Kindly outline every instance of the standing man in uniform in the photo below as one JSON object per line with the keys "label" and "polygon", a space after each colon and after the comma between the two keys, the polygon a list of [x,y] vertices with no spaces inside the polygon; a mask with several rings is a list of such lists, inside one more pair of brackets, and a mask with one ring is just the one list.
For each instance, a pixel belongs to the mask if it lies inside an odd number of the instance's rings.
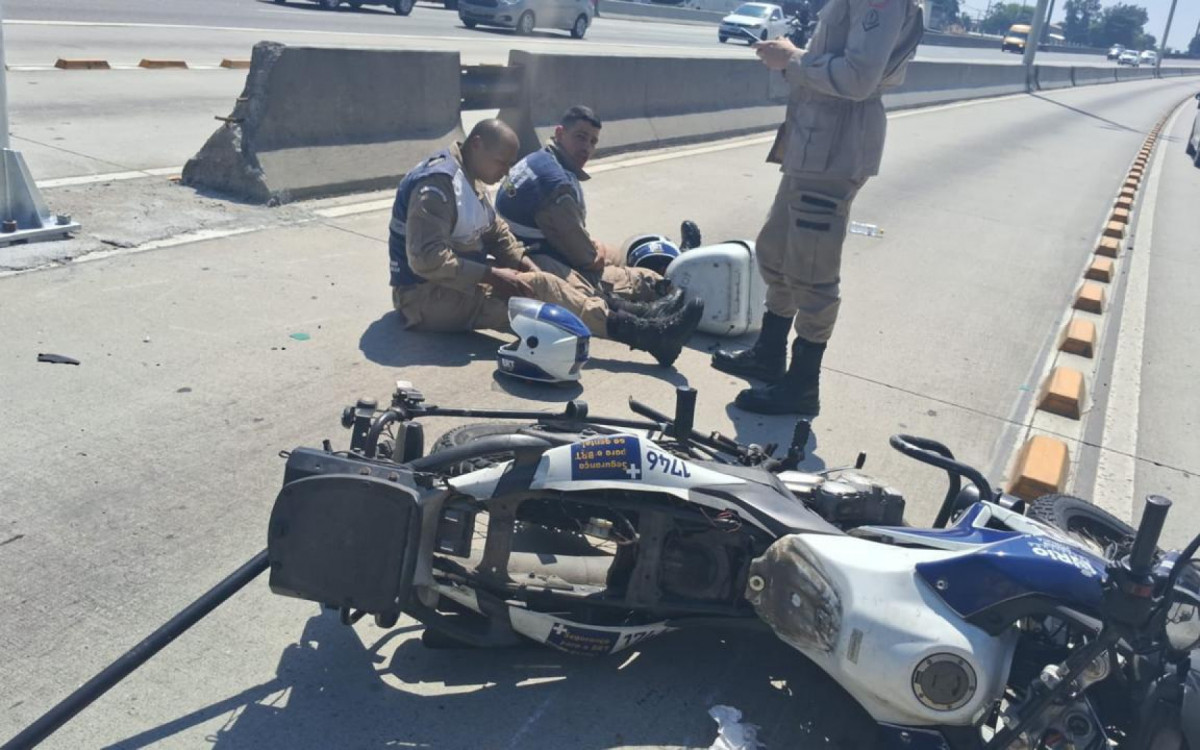
{"label": "standing man in uniform", "polygon": [[[768,287],[765,312],[759,338],[751,348],[740,352],[718,351],[713,358],[713,367],[724,372],[768,381],[769,385],[742,390],[734,404],[753,413],[816,415],[819,411],[819,376],[822,358],[838,314],[841,253],[853,199],[869,177],[878,173],[885,136],[886,120],[881,94],[884,89],[899,84],[923,34],[923,18],[918,0],[829,0],[818,14],[818,22],[807,49],[798,49],[787,38],[755,44],[757,54],[769,69],[783,71],[791,87],[785,120],[767,161],[781,163],[783,175],[771,210],[756,242],[758,265]],[[787,366],[787,338],[793,325],[796,333]]]}
{"label": "standing man in uniform", "polygon": [[702,316],[703,303],[686,305],[667,315],[647,315],[612,309],[578,273],[563,278],[540,271],[494,210],[484,188],[501,180],[515,161],[519,146],[515,133],[505,123],[491,118],[477,124],[463,144],[453,144],[424,160],[405,176],[398,188],[389,229],[390,276],[394,305],[406,328],[429,331],[509,330],[507,299],[511,297],[527,297],[560,305],[579,317],[594,336],[612,339],[652,354],[663,366],[671,366]]}
{"label": "standing man in uniform", "polygon": [[525,157],[510,170],[497,193],[496,207],[517,238],[527,246],[537,265],[544,270],[564,277],[573,269],[612,298],[650,304],[667,296],[658,308],[682,306],[682,290],[673,291],[658,273],[646,268],[628,267],[617,250],[593,239],[586,228],[586,206],[581,183],[591,178],[583,169],[598,147],[602,124],[591,108],[576,105],[569,108],[563,115],[551,141],[542,149]]}

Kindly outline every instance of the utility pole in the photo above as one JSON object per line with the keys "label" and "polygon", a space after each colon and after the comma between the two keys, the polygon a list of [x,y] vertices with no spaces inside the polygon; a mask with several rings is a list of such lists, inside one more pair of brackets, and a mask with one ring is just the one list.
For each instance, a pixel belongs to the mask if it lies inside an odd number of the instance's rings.
{"label": "utility pole", "polygon": [[1039,43],[1045,27],[1046,13],[1049,0],[1038,0],[1033,16],[1033,24],[1024,49],[1023,63],[1025,70],[1027,91],[1031,92],[1036,89],[1034,62]]}
{"label": "utility pole", "polygon": [[1168,35],[1169,35],[1177,0],[1172,0],[1171,6],[1162,39],[1159,43],[1159,50],[1156,56],[1155,71],[1155,77],[1160,77],[1160,70],[1163,56],[1165,53]]}
{"label": "utility pole", "polygon": [[51,215],[44,202],[20,152],[12,149],[10,143],[3,33],[3,11],[0,5],[0,250],[12,244],[64,238],[71,232],[79,229],[79,224],[71,222],[70,217]]}

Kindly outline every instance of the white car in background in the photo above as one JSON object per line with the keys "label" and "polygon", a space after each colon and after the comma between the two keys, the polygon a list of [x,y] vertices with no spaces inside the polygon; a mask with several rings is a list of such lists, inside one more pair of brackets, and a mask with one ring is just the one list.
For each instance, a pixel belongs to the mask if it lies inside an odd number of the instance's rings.
{"label": "white car in background", "polygon": [[773,4],[754,2],[748,2],[741,5],[729,15],[722,19],[718,32],[718,41],[724,43],[731,38],[751,43],[746,33],[761,41],[777,38],[787,33],[788,25],[781,6]]}
{"label": "white car in background", "polygon": [[1140,57],[1138,52],[1133,50],[1126,50],[1121,52],[1117,59],[1117,65],[1129,65],[1133,67],[1140,67]]}
{"label": "white car in background", "polygon": [[1140,53],[1140,58],[1141,62],[1152,65],[1157,64],[1157,53],[1153,50],[1145,50]]}

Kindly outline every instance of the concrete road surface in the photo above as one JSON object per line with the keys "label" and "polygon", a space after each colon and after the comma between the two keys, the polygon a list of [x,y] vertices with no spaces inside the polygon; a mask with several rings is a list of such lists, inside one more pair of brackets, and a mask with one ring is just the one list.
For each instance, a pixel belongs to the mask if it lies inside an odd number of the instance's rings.
{"label": "concrete road surface", "polygon": [[[387,195],[378,209],[334,218],[303,204],[279,212],[243,206],[225,236],[137,254],[118,249],[134,229],[114,227],[110,257],[0,279],[0,393],[0,649],[6,660],[0,688],[0,739],[11,735],[265,545],[265,523],[284,468],[277,452],[328,438],[345,447],[339,412],[361,394],[385,399],[397,377],[417,382],[435,404],[555,408],[581,394],[597,413],[623,414],[628,395],[667,407],[673,385],[689,383],[701,392],[697,425],[763,443],[788,437],[790,420],[743,414],[727,405],[744,383],[707,368],[713,340],[698,336],[672,371],[608,341],[596,343],[579,391],[516,386],[493,377],[497,335],[434,336],[402,332],[389,309],[385,255]],[[852,218],[884,227],[883,238],[851,236],[845,253],[843,314],[825,363],[822,417],[816,422],[809,467],[844,465],[866,449],[867,469],[905,490],[911,522],[927,522],[941,499],[942,477],[888,450],[887,436],[901,431],[938,438],[999,483],[1011,459],[1014,439],[1100,226],[1131,158],[1156,120],[1195,90],[1187,81],[1152,81],[1017,97],[892,115],[883,173],[864,188]],[[864,717],[831,683],[775,639],[720,632],[670,636],[627,656],[585,662],[542,650],[454,652],[424,650],[410,621],[388,633],[363,622],[349,630],[311,604],[272,596],[260,579],[63,729],[47,747],[387,748],[707,748],[716,731],[705,711],[718,702],[741,708],[769,747],[869,747]],[[755,235],[778,179],[760,138],[599,162],[588,188],[592,228],[607,241],[694,218],[711,241]],[[1154,205],[1155,241],[1149,295],[1178,305],[1150,315],[1140,446],[1164,466],[1138,476],[1140,485],[1179,494],[1178,529],[1200,528],[1191,476],[1200,470],[1186,428],[1197,399],[1183,377],[1195,354],[1179,352],[1197,268],[1183,249],[1194,247],[1196,172],[1183,160],[1181,143],[1163,142],[1172,152]],[[122,210],[150,221],[217,207],[213,199],[151,179],[46,190],[101,226]],[[79,367],[36,363],[39,351],[76,356]],[[1178,357],[1159,380],[1150,357]],[[266,218],[274,228],[230,235]]]}

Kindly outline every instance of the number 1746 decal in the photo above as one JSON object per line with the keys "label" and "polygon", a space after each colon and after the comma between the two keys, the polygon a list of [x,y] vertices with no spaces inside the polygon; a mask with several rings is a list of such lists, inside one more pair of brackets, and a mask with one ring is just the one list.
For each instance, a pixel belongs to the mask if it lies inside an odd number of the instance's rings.
{"label": "number 1746 decal", "polygon": [[653,451],[649,449],[646,453],[646,463],[648,472],[659,471],[666,475],[685,478],[691,478],[686,464],[682,459]]}

